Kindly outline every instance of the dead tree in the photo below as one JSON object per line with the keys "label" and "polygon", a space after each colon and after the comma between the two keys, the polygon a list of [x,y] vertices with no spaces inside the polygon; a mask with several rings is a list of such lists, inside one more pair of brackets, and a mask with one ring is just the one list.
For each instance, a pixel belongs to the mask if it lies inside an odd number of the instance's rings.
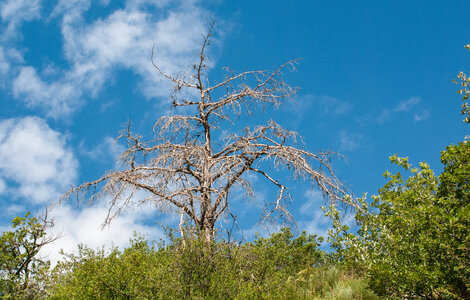
{"label": "dead tree", "polygon": [[[152,204],[164,211],[176,209],[192,221],[208,241],[214,238],[215,223],[223,214],[230,214],[230,202],[235,189],[241,188],[249,195],[253,195],[253,188],[245,175],[256,172],[278,189],[277,199],[265,207],[264,220],[276,214],[288,218],[292,218],[285,205],[292,200],[287,187],[266,170],[267,165],[287,170],[296,178],[312,181],[332,201],[343,200],[344,191],[341,183],[334,174],[330,162],[332,152],[313,153],[297,147],[299,139],[298,133],[284,129],[273,121],[255,128],[246,128],[242,134],[230,133],[222,144],[214,140],[214,132],[219,132],[241,114],[252,114],[258,106],[272,105],[276,107],[286,100],[291,100],[296,90],[282,80],[282,71],[293,68],[296,61],[290,61],[272,72],[262,71],[247,71],[236,75],[227,69],[228,76],[221,82],[211,85],[207,79],[206,48],[211,42],[212,26],[204,39],[197,63],[185,76],[173,76],[165,73],[154,60],[154,53],[152,49],[152,63],[159,73],[174,84],[172,99],[173,108],[184,113],[161,117],[154,125],[154,138],[145,142],[142,136],[133,134],[129,125],[119,137],[128,140],[128,149],[119,157],[124,170],[109,171],[98,180],[86,183],[72,189],[66,194],[65,199],[75,194],[91,201],[110,195],[109,212],[104,224],[109,223],[123,209],[131,205]],[[133,198],[138,190],[146,191],[149,197],[139,200]]]}

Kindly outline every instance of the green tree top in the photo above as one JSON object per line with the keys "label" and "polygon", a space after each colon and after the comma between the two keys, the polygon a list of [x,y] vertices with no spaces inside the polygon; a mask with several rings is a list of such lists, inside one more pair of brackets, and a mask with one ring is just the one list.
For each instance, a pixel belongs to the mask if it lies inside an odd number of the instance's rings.
{"label": "green tree top", "polygon": [[[470,82],[470,77],[467,76],[464,72],[460,72],[457,77],[458,77],[458,81],[453,81],[459,85],[460,85],[460,89],[457,92],[462,95],[462,100],[463,102],[461,106],[461,114],[465,116],[463,121],[467,123],[470,123],[470,107],[468,103],[468,99],[470,94],[470,88],[469,90]],[[468,44],[464,47],[468,50],[470,50],[470,44]]]}

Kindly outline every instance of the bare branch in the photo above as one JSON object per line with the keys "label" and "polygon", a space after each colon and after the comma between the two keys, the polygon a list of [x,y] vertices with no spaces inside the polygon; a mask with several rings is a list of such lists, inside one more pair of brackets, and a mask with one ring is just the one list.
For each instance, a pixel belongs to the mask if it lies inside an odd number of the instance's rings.
{"label": "bare branch", "polygon": [[184,81],[185,80],[180,80],[175,77],[173,77],[163,72],[155,61],[154,57],[156,56],[154,55],[155,49],[155,43],[152,48],[151,59],[151,61],[154,67],[158,70],[161,75],[175,83],[180,87],[187,87],[194,88],[198,87],[194,84],[191,84]]}

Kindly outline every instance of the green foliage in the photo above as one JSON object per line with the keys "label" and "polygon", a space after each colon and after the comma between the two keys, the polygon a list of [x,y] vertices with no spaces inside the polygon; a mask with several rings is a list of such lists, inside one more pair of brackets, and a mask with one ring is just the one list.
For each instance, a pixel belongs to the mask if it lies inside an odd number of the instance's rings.
{"label": "green foliage", "polygon": [[470,236],[469,232],[470,226],[470,142],[465,141],[455,145],[450,145],[442,152],[441,161],[444,165],[444,171],[439,177],[440,184],[438,190],[438,201],[437,205],[442,215],[438,220],[440,227],[441,239],[446,239],[448,242],[439,244],[439,254],[444,263],[441,270],[447,281],[452,284],[456,292],[465,297],[470,299]]}
{"label": "green foliage", "polygon": [[444,166],[444,172],[438,177],[441,183],[439,187],[438,192],[440,197],[450,197],[456,200],[455,206],[461,206],[469,203],[470,199],[470,148],[468,140],[455,145],[451,145],[447,147],[445,151],[442,152],[441,161]]}
{"label": "green foliage", "polygon": [[289,228],[283,228],[280,232],[272,234],[269,238],[258,238],[254,242],[245,244],[241,250],[242,274],[248,284],[250,293],[241,298],[251,297],[269,299],[284,299],[285,287],[285,283],[288,278],[296,274],[303,269],[321,265],[324,260],[325,253],[317,248],[322,240],[315,235],[309,235],[304,231],[295,239]]}
{"label": "green foliage", "polygon": [[166,275],[171,273],[167,251],[156,251],[140,238],[136,238],[131,241],[131,246],[123,251],[113,248],[107,255],[104,249],[96,251],[81,245],[77,255],[68,254],[65,260],[58,263],[54,270],[53,275],[55,284],[50,292],[50,299],[64,299],[69,297],[73,299],[149,299],[155,292],[164,291],[165,285],[159,284],[164,281],[168,282],[173,277]]}
{"label": "green foliage", "polygon": [[122,251],[113,248],[108,254],[103,249],[96,251],[81,246],[78,255],[67,255],[67,259],[57,265],[54,271],[54,286],[50,291],[49,299],[62,299],[66,298],[81,299],[300,299],[357,299],[363,296],[364,299],[374,299],[372,293],[367,290],[365,281],[335,269],[323,266],[325,253],[317,248],[320,240],[314,235],[303,233],[296,237],[286,228],[268,238],[259,238],[253,242],[240,245],[222,242],[214,242],[208,246],[202,237],[190,236],[184,240],[176,239],[171,240],[169,246],[162,243],[151,246],[141,238],[133,239],[130,247]]}
{"label": "green foliage", "polygon": [[[470,94],[470,88],[469,90],[470,82],[470,77],[467,76],[464,72],[460,72],[457,77],[459,82],[455,81],[455,82],[460,85],[460,89],[457,92],[462,95],[462,100],[463,102],[461,106],[461,114],[464,115],[464,122],[469,123],[470,123],[470,107],[468,103],[468,99]],[[470,44],[469,44],[464,47],[468,50],[470,50]]]}
{"label": "green foliage", "polygon": [[360,206],[355,215],[355,219],[358,226],[357,234],[349,233],[347,226],[342,225],[340,213],[332,206],[327,213],[333,219],[333,228],[330,232],[330,239],[335,250],[336,258],[349,267],[366,274],[371,288],[380,295],[402,297],[417,297],[457,299],[469,299],[470,261],[470,237],[468,233],[470,226],[470,212],[469,199],[470,143],[463,142],[449,147],[442,153],[441,160],[444,165],[444,172],[437,178],[426,163],[420,163],[418,168],[412,168],[407,159],[394,156],[390,157],[392,162],[412,173],[405,181],[400,173],[392,175],[389,171],[384,174],[389,180],[379,191],[378,196],[372,196],[373,201],[369,205],[364,196],[359,202]]}
{"label": "green foliage", "polygon": [[37,257],[39,250],[46,244],[53,240],[46,237],[46,231],[47,222],[41,222],[27,213],[24,217],[17,217],[12,220],[13,231],[4,231],[0,237],[0,296],[4,299],[28,299],[38,297],[44,293],[45,286],[47,282],[47,276],[49,268],[49,261],[44,261]]}

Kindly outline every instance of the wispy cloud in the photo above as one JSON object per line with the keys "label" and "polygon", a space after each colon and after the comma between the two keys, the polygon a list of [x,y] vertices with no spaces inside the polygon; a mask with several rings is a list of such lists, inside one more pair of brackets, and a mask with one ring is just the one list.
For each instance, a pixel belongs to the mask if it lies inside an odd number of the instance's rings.
{"label": "wispy cloud", "polygon": [[414,114],[414,121],[419,122],[428,118],[429,118],[430,114],[428,110],[424,109],[422,111]]}
{"label": "wispy cloud", "polygon": [[[33,66],[18,66],[18,74],[13,81],[13,90],[15,98],[26,103],[30,107],[43,109],[48,117],[61,118],[71,114],[84,103],[84,99],[98,96],[104,86],[112,84],[112,73],[120,69],[130,70],[141,77],[140,90],[148,99],[168,94],[169,84],[160,78],[150,61],[150,55],[153,44],[156,44],[156,61],[166,73],[175,74],[186,68],[194,59],[200,46],[201,35],[206,29],[206,21],[208,13],[189,0],[182,0],[165,8],[166,0],[155,5],[161,9],[158,14],[149,9],[150,5],[148,1],[127,1],[126,7],[113,12],[105,18],[86,24],[81,15],[90,8],[90,1],[83,0],[59,1],[52,14],[53,18],[61,18],[60,24],[64,42],[64,56],[69,63],[70,69],[57,70],[55,76],[51,76]],[[5,64],[1,65],[0,56],[0,68],[5,69],[11,67]],[[26,16],[37,16],[36,9]],[[14,8],[7,8],[4,14],[8,15]],[[36,1],[37,7],[41,3]]]}
{"label": "wispy cloud", "polygon": [[294,105],[290,106],[294,112],[298,115],[302,115],[309,111],[312,107],[324,115],[342,115],[350,111],[353,106],[351,102],[345,101],[340,100],[336,98],[324,95],[325,96],[317,96],[312,94],[308,94],[298,98]]}
{"label": "wispy cloud", "polygon": [[47,111],[47,115],[55,118],[70,114],[74,110],[79,106],[79,99],[82,94],[80,88],[73,83],[65,80],[61,80],[57,82],[48,83],[42,80],[33,67],[21,67],[18,77],[13,82],[13,95],[18,99],[20,99],[25,102],[27,106],[33,108],[40,107]]}
{"label": "wispy cloud", "polygon": [[[431,115],[428,109],[424,108],[420,97],[411,97],[411,98],[401,101],[393,108],[383,108],[381,112],[377,116],[372,118],[376,122],[380,124],[390,121],[394,117],[400,113],[411,114],[413,115],[413,119],[416,123],[426,119]],[[369,116],[359,119],[364,120],[370,120],[372,116]]]}
{"label": "wispy cloud", "polygon": [[336,98],[327,96],[322,96],[317,99],[317,101],[320,106],[323,110],[324,114],[342,115],[349,112],[352,109],[353,105],[349,102],[340,100]]}
{"label": "wispy cloud", "polygon": [[29,21],[40,17],[41,5],[41,0],[8,0],[0,4],[0,15],[4,24],[2,35],[0,38],[0,40],[4,41],[9,39],[16,38],[21,35],[18,32],[18,27],[25,21]]}
{"label": "wispy cloud", "polygon": [[384,108],[381,112],[375,119],[378,123],[383,123],[387,122],[390,118],[392,113],[391,113],[389,109]]}
{"label": "wispy cloud", "polygon": [[339,133],[340,150],[345,151],[351,151],[355,150],[359,148],[361,144],[361,140],[363,139],[363,135],[360,133],[353,132],[349,132],[345,130],[344,130]]}
{"label": "wispy cloud", "polygon": [[412,97],[408,99],[400,102],[398,104],[395,108],[394,110],[398,112],[406,112],[410,111],[410,109],[420,103],[421,99],[422,98],[416,97]]}
{"label": "wispy cloud", "polygon": [[23,58],[21,53],[15,49],[7,48],[0,46],[0,88],[6,88],[13,69],[14,64],[19,64],[23,62]]}
{"label": "wispy cloud", "polygon": [[408,99],[400,102],[397,105],[394,110],[396,112],[404,112],[408,113],[414,111],[413,115],[413,119],[415,122],[419,122],[424,120],[428,118],[430,116],[430,112],[425,108],[423,108],[421,104],[420,106],[421,98],[419,97],[412,97]]}
{"label": "wispy cloud", "polygon": [[298,223],[300,230],[304,230],[311,234],[316,234],[319,236],[326,236],[327,234],[330,223],[329,219],[325,216],[323,211],[321,209],[325,202],[322,195],[320,191],[311,189],[304,194],[307,200],[299,209],[300,214],[304,217]]}

